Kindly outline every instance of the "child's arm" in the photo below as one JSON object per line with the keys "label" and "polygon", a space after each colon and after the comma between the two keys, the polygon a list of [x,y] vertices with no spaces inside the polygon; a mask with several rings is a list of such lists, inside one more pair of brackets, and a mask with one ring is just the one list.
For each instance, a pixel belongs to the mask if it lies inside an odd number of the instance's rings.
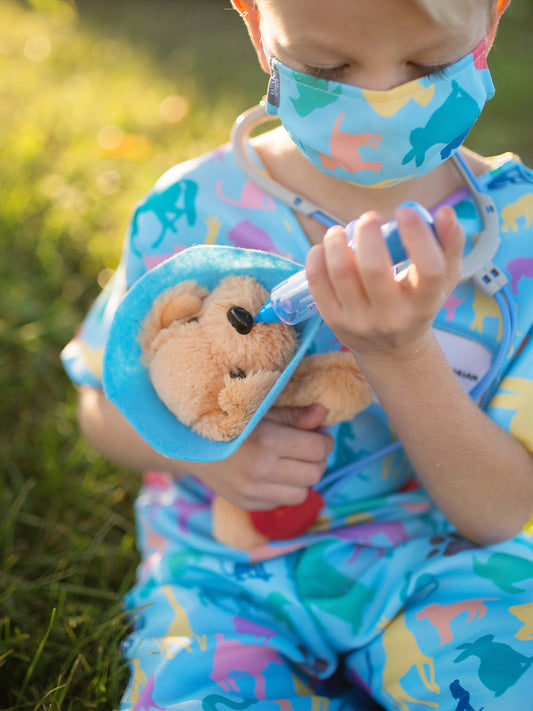
{"label": "child's arm", "polygon": [[337,227],[329,231],[323,244],[312,249],[307,262],[307,272],[312,293],[323,317],[337,335],[354,353],[358,363],[383,407],[419,478],[431,497],[462,535],[482,545],[515,536],[526,523],[533,509],[533,458],[525,448],[478,409],[459,384],[431,330],[434,318],[459,280],[464,237],[452,209],[444,209],[437,214],[436,225],[440,246],[412,210],[401,210],[397,222],[413,263],[406,278],[400,281],[394,279],[389,258],[379,232],[380,217],[370,212],[359,221],[357,256],[347,247],[344,231]]}
{"label": "child's arm", "polygon": [[252,510],[268,509],[280,505],[302,504],[307,494],[308,488],[317,483],[325,471],[327,457],[334,446],[330,435],[315,431],[321,424],[327,411],[319,404],[308,408],[273,408],[234,454],[219,462],[203,463],[175,460],[159,454],[140,437],[114,405],[109,402],[101,390],[86,386],[81,388],[79,402],[79,421],[82,432],[101,453],[124,467],[137,471],[162,471],[178,476],[185,474],[194,474],[213,490],[241,508]]}

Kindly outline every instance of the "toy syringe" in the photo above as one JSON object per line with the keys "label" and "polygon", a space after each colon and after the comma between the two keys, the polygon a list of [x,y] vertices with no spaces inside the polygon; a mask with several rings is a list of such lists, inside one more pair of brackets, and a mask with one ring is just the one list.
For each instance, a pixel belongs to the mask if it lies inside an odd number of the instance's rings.
{"label": "toy syringe", "polygon": [[[264,304],[256,316],[255,321],[270,323],[282,321],[290,325],[299,323],[319,313],[310,291],[305,269],[302,269],[273,288],[270,295],[270,299]],[[400,238],[396,220],[392,220],[381,226],[381,231],[390,253],[394,265],[398,265],[407,261],[408,257]],[[433,218],[427,210],[416,202],[404,202],[400,207],[408,207],[416,211],[429,226],[433,228]],[[358,220],[354,220],[347,225],[346,230],[350,247],[354,250],[353,231]]]}

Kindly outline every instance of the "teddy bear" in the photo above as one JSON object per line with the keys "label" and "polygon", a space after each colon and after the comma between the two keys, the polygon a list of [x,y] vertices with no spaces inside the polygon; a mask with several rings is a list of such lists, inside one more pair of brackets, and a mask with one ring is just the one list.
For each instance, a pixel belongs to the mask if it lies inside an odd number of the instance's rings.
{"label": "teddy bear", "polygon": [[[225,276],[211,291],[194,280],[183,281],[163,291],[156,299],[142,323],[138,338],[144,362],[157,395],[178,420],[206,439],[229,441],[240,434],[292,358],[298,346],[297,328],[281,322],[273,323],[255,322],[255,317],[270,294],[255,277],[240,274]],[[276,401],[277,406],[306,406],[320,402],[327,410],[324,426],[351,419],[371,403],[372,393],[352,355],[347,352],[331,352],[304,356]],[[213,534],[219,541],[240,549],[249,549],[265,543],[270,539],[290,537],[307,529],[323,506],[319,495],[311,489],[304,506],[281,507],[268,512],[249,512],[241,510],[219,495],[213,501]]]}

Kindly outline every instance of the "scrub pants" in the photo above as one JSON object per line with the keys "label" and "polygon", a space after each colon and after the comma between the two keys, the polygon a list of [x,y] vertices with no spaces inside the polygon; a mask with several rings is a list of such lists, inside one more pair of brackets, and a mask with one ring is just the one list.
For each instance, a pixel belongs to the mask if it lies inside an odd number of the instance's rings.
{"label": "scrub pants", "polygon": [[297,550],[283,549],[276,557],[252,560],[209,539],[209,500],[182,500],[177,487],[168,486],[155,497],[145,491],[139,499],[138,516],[142,562],[138,583],[125,599],[133,619],[133,629],[123,647],[132,675],[119,710],[216,711],[251,708],[256,711],[373,711],[380,709],[465,711],[526,711],[531,708],[533,689],[533,540],[526,532],[509,542],[478,548],[446,529],[402,538],[405,523],[381,520],[378,511],[353,526],[320,532]]}

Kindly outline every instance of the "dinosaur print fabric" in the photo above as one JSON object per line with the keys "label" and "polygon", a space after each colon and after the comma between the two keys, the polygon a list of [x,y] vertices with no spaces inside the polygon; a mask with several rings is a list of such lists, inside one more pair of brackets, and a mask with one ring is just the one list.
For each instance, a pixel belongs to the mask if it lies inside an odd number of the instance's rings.
{"label": "dinosaur print fabric", "polygon": [[355,86],[319,78],[291,69],[274,58],[270,60],[271,76],[267,98],[267,113],[278,116],[288,133],[306,158],[326,174],[366,187],[385,187],[417,177],[431,170],[455,153],[478,118],[485,103],[495,92],[486,61],[486,43],[484,39],[471,53],[445,69],[386,91],[365,90]]}
{"label": "dinosaur print fabric", "polygon": [[[120,711],[220,711],[251,708],[260,711],[354,711],[438,709],[442,711],[505,711],[530,708],[533,682],[533,539],[528,531],[500,545],[479,548],[461,539],[419,486],[402,449],[369,459],[395,439],[380,404],[374,403],[352,421],[330,428],[336,444],[320,487],[326,505],[312,530],[296,539],[274,542],[246,553],[227,548],[212,538],[210,491],[191,476],[177,481],[163,473],[147,473],[136,504],[140,563],[136,585],[126,596],[125,605],[132,615],[132,630],[123,647],[131,672]],[[100,385],[101,360],[115,309],[130,286],[155,265],[194,244],[216,244],[261,249],[303,262],[310,246],[291,209],[261,192],[239,169],[228,145],[169,171],[138,206],[132,220],[120,266],[62,356],[66,367],[76,384]],[[502,364],[486,414],[533,452],[533,346],[530,337],[533,321],[533,173],[511,154],[495,160],[491,170],[478,178],[494,200],[500,214],[502,242],[493,262],[508,276],[518,315],[518,326],[509,357]],[[446,355],[466,384],[483,375],[477,351],[495,354],[502,334],[501,316],[494,300],[480,296],[469,283],[456,288],[435,320],[436,331],[465,346]],[[467,234],[467,251],[474,245],[482,225],[467,190],[449,198]],[[316,352],[342,348],[332,332],[322,325],[311,347]]]}

